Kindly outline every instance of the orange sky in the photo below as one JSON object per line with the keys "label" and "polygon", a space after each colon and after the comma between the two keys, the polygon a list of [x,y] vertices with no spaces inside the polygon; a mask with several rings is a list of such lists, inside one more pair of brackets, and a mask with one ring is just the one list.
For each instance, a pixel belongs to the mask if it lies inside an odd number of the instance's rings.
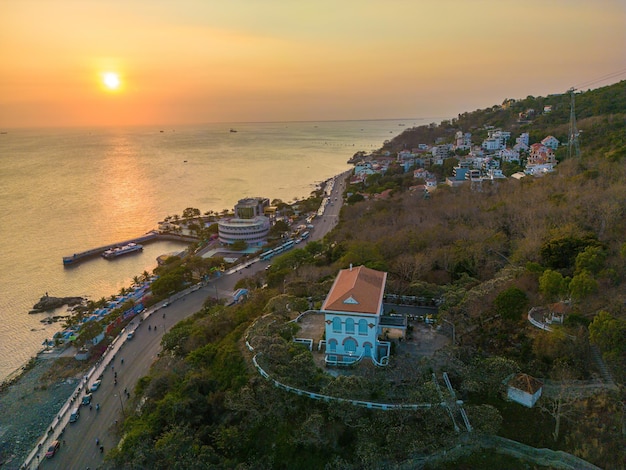
{"label": "orange sky", "polygon": [[[506,98],[519,98],[557,93],[615,72],[625,72],[607,81],[592,85],[592,89],[626,78],[626,3],[622,0],[317,0],[177,0],[4,0],[0,9],[0,128],[39,126],[151,125],[218,122],[449,117],[502,102]],[[101,81],[104,72],[118,73],[122,84],[117,91],[106,90]]]}

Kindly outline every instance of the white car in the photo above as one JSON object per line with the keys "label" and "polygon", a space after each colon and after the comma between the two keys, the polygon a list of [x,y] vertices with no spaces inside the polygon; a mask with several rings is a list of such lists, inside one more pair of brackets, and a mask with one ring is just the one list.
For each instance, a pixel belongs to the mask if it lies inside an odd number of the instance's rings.
{"label": "white car", "polygon": [[97,380],[91,385],[90,390],[91,392],[95,392],[99,387],[101,384],[101,380]]}

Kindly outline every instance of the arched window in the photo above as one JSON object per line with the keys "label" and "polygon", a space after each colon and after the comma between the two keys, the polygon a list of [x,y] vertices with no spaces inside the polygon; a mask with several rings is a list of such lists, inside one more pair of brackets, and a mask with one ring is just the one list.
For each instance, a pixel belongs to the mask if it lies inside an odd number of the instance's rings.
{"label": "arched window", "polygon": [[336,352],[337,348],[337,340],[333,339],[332,339],[328,341],[328,346],[329,352]]}
{"label": "arched window", "polygon": [[332,324],[333,326],[333,333],[340,333],[342,332],[342,328],[341,319],[338,317],[334,317],[333,320]]}
{"label": "arched window", "polygon": [[346,353],[356,353],[357,343],[355,342],[357,341],[352,338],[347,338],[344,342],[344,349]]}
{"label": "arched window", "polygon": [[359,335],[367,335],[368,333],[368,328],[367,321],[364,319],[360,319],[358,323],[358,331]]}
{"label": "arched window", "polygon": [[355,330],[355,324],[353,319],[352,318],[348,318],[345,323],[346,327],[346,333],[349,334],[354,334]]}

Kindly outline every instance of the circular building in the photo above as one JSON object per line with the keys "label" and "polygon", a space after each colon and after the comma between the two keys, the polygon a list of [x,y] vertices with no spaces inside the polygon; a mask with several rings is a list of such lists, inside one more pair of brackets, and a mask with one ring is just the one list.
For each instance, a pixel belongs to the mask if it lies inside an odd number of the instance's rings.
{"label": "circular building", "polygon": [[233,218],[223,219],[218,222],[219,242],[230,245],[238,241],[245,241],[248,245],[255,246],[263,245],[266,241],[270,228],[270,220],[264,216],[257,216],[250,218]]}

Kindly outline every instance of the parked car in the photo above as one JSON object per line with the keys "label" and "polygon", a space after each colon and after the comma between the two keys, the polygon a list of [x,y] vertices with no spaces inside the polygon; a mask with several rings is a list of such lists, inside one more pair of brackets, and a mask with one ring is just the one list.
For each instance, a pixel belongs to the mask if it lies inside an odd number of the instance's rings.
{"label": "parked car", "polygon": [[134,329],[133,331],[129,332],[127,336],[127,340],[128,338],[129,340],[134,338],[135,333]]}
{"label": "parked car", "polygon": [[100,379],[98,379],[91,385],[90,390],[92,392],[96,392],[94,391],[98,390],[98,389],[102,382]]}
{"label": "parked car", "polygon": [[85,406],[90,404],[92,399],[92,395],[90,394],[86,394],[82,399],[82,405],[86,405]]}
{"label": "parked car", "polygon": [[69,420],[70,423],[74,423],[75,422],[79,419],[80,413],[80,411],[78,407],[77,407],[72,410]]}
{"label": "parked car", "polygon": [[164,308],[168,307],[170,305],[168,301],[167,301],[161,306]]}
{"label": "parked car", "polygon": [[60,443],[58,440],[54,440],[48,449],[45,455],[46,458],[52,458],[60,448]]}

